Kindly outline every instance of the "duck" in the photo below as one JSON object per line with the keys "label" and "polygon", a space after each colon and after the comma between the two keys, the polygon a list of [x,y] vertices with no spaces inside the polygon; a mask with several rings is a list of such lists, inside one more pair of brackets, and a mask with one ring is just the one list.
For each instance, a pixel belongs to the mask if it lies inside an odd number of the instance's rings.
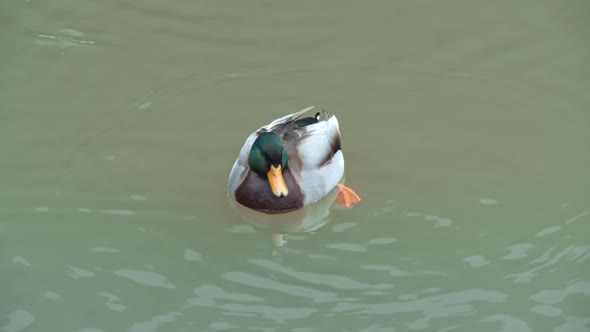
{"label": "duck", "polygon": [[283,116],[260,128],[248,136],[239,153],[230,172],[228,180],[228,195],[241,205],[251,209],[270,214],[284,213],[296,210],[317,202],[334,190],[338,191],[335,201],[347,207],[360,201],[360,197],[350,188],[343,184],[344,172],[344,163],[339,126],[336,116],[323,109],[311,116],[314,107],[312,106],[297,112]]}

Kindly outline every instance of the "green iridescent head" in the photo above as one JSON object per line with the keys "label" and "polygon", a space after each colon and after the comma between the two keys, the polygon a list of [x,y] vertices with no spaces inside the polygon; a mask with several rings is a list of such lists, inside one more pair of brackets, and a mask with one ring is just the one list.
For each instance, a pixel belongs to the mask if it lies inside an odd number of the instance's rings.
{"label": "green iridescent head", "polygon": [[277,134],[270,132],[266,132],[260,134],[253,144],[248,159],[249,168],[258,174],[267,176],[270,187],[275,196],[280,197],[284,197],[289,193],[283,177],[283,172],[288,166],[287,154],[283,147],[280,138]]}

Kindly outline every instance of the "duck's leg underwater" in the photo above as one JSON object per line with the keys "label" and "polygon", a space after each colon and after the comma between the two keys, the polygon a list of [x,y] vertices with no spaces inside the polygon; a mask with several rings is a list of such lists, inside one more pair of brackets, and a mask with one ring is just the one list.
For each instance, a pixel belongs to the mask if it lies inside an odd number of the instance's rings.
{"label": "duck's leg underwater", "polygon": [[346,207],[350,207],[352,205],[360,202],[361,198],[350,188],[341,183],[336,184],[338,185],[339,191],[335,199],[336,202],[341,205]]}

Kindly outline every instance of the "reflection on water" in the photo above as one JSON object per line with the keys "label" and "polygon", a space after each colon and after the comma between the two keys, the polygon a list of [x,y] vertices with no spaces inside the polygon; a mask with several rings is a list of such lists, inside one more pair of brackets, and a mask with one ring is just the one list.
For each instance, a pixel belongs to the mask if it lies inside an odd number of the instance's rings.
{"label": "reflection on water", "polygon": [[506,255],[501,258],[504,259],[509,259],[507,260],[519,259],[527,257],[527,252],[531,250],[534,246],[532,244],[528,243],[520,243],[522,244],[518,244],[507,247],[506,249],[511,251]]}
{"label": "reflection on water", "polygon": [[35,321],[34,316],[30,313],[24,310],[16,310],[8,315],[8,323],[9,324],[2,326],[2,330],[10,332],[15,331],[21,331],[32,325]]}
{"label": "reflection on water", "polygon": [[38,37],[37,44],[43,46],[55,46],[64,47],[77,46],[87,44],[94,44],[94,41],[77,39],[70,37],[56,36],[44,34],[38,34],[37,37]]}
{"label": "reflection on water", "polygon": [[106,303],[105,301],[105,306],[109,308],[111,310],[119,312],[127,310],[127,306],[118,303],[120,299],[115,295],[103,292],[102,292],[97,295],[108,298]]}
{"label": "reflection on water", "polygon": [[447,227],[452,225],[453,224],[453,220],[446,218],[434,215],[427,214],[416,212],[409,212],[405,214],[409,217],[420,217],[428,221],[433,221],[434,223],[434,227]]}
{"label": "reflection on water", "polygon": [[[536,317],[562,322],[554,326],[567,331],[575,328],[586,329],[586,309],[575,302],[590,295],[590,283],[584,273],[564,279],[565,283],[547,283],[540,275],[562,274],[570,268],[583,269],[590,255],[590,247],[565,240],[563,236],[586,224],[562,221],[558,232],[546,232],[557,226],[547,226],[539,230],[531,230],[525,243],[506,245],[502,251],[497,247],[466,248],[460,241],[453,244],[457,251],[446,251],[447,257],[432,254],[428,247],[404,236],[410,226],[437,232],[438,241],[448,243],[468,224],[456,220],[453,228],[441,228],[435,223],[441,218],[429,213],[407,213],[401,208],[393,208],[389,213],[391,219],[380,222],[394,222],[400,228],[395,237],[358,230],[371,221],[314,224],[312,233],[288,233],[289,241],[279,257],[271,255],[271,250],[251,252],[250,245],[271,247],[270,235],[276,228],[262,228],[244,223],[220,225],[220,231],[234,239],[233,250],[226,253],[206,251],[207,234],[179,238],[171,248],[174,253],[161,256],[155,252],[142,257],[132,255],[136,245],[124,240],[95,241],[87,244],[86,252],[98,255],[91,265],[73,263],[85,255],[62,251],[62,269],[68,278],[83,283],[67,286],[43,264],[37,266],[35,262],[47,259],[39,253],[12,256],[11,263],[21,268],[8,268],[11,274],[32,270],[45,269],[36,278],[47,281],[36,295],[28,295],[32,299],[8,311],[2,327],[4,331],[23,331],[37,322],[34,312],[79,305],[79,297],[69,287],[86,293],[87,305],[106,308],[101,317],[108,317],[109,313],[135,312],[141,305],[134,296],[158,296],[164,302],[148,305],[146,314],[138,316],[135,321],[117,320],[107,324],[98,321],[94,327],[77,327],[76,331],[108,330],[114,326],[131,331],[156,331],[170,329],[238,329],[245,324],[255,327],[301,326],[301,322],[308,322],[312,332],[324,319],[338,316],[350,330],[387,330],[399,325],[409,330],[427,330],[438,327],[510,331],[534,331]],[[164,223],[145,224],[145,233],[157,238],[167,227]],[[527,304],[527,314],[501,309]],[[333,220],[339,213],[350,214],[356,210],[337,210],[328,214]],[[239,226],[252,228],[246,232],[222,232]],[[522,293],[511,284],[533,284]],[[107,221],[107,230],[113,225],[121,225],[117,218]],[[435,222],[429,224],[415,223],[416,217]],[[128,233],[136,232],[135,226],[123,224]],[[551,248],[544,245],[549,236],[555,238]],[[46,213],[60,215],[64,210],[49,209]],[[366,217],[376,218],[370,209],[365,209]],[[134,268],[128,267],[130,257],[135,257]],[[105,214],[88,214],[83,215],[105,218]],[[390,322],[391,317],[397,317],[395,325]],[[511,264],[526,259],[526,264]],[[187,221],[181,214],[175,219]],[[491,231],[485,238],[496,235]],[[473,252],[465,256],[460,252]]]}
{"label": "reflection on water", "polygon": [[58,300],[62,297],[60,295],[54,292],[49,291],[44,294],[45,299],[46,298],[52,300]]}
{"label": "reflection on water", "polygon": [[32,264],[26,259],[20,256],[15,256],[12,260],[13,263],[20,264],[30,267],[32,267]]}
{"label": "reflection on water", "polygon": [[[168,215],[169,225],[141,210],[135,214],[107,213],[102,211],[119,211],[98,206],[87,210],[49,206],[41,211],[30,207],[30,217],[58,223],[64,214],[75,214],[77,223],[89,224],[82,218],[96,218],[97,240],[86,239],[84,244],[72,237],[66,246],[57,246],[58,255],[36,251],[34,246],[15,246],[8,241],[11,267],[4,264],[8,275],[27,276],[14,281],[16,291],[36,280],[44,280],[29,292],[26,301],[3,302],[5,317],[1,327],[5,331],[24,331],[48,320],[42,312],[67,308],[76,312],[82,298],[88,308],[104,308],[92,327],[82,324],[88,320],[82,315],[67,325],[74,331],[106,331],[115,327],[130,331],[149,331],[194,329],[239,330],[245,325],[260,328],[307,325],[315,332],[326,318],[337,317],[350,331],[443,329],[452,330],[536,331],[539,322],[553,322],[555,330],[582,331],[588,328],[586,299],[590,296],[590,282],[586,266],[590,257],[590,248],[580,231],[585,229],[588,213],[566,208],[566,216],[551,224],[527,228],[526,233],[504,240],[504,233],[492,228],[477,230],[476,238],[499,244],[491,246],[473,246],[470,239],[459,237],[472,225],[461,218],[441,217],[434,213],[409,212],[399,204],[385,202],[382,207],[338,209],[329,200],[309,210],[286,216],[271,215],[268,219],[252,217],[258,213],[245,213],[237,206],[229,213],[240,216],[231,223],[220,223],[206,234],[199,229],[213,226],[195,215]],[[102,320],[114,314],[135,312],[144,305],[136,297],[161,297],[162,302],[150,302],[134,320],[116,319],[106,323]],[[167,229],[177,222],[195,229],[190,235],[169,237]],[[286,236],[279,256],[273,254],[272,235]],[[385,234],[371,223],[396,224],[396,232]],[[214,244],[208,237],[218,231],[231,242]],[[130,234],[141,234],[152,240],[136,242]],[[4,224],[8,234],[18,228],[19,224]],[[415,239],[430,239],[428,234],[434,234],[436,241],[428,244]],[[111,229],[125,232],[124,236],[113,236]],[[508,204],[495,207],[498,214]],[[410,237],[414,231],[423,234],[417,238]],[[445,252],[443,256],[435,253],[433,247]],[[70,251],[71,245],[84,250]],[[49,232],[46,241],[56,237]],[[513,238],[524,242],[510,244]],[[121,224],[121,218],[130,220]],[[220,249],[229,245],[231,250]]]}
{"label": "reflection on water", "polygon": [[331,221],[330,213],[333,207],[336,208],[335,199],[339,189],[335,188],[322,199],[306,208],[282,214],[267,214],[246,208],[233,200],[229,198],[229,204],[233,207],[237,214],[236,218],[240,219],[247,223],[266,229],[268,229],[275,233],[280,233],[312,232],[322,227]]}
{"label": "reflection on water", "polygon": [[95,277],[95,275],[93,272],[80,268],[72,266],[68,266],[71,271],[68,275],[75,279],[82,278],[88,278]]}
{"label": "reflection on water", "polygon": [[166,314],[156,316],[152,318],[148,321],[141,322],[133,324],[128,331],[133,332],[156,331],[160,330],[160,328],[166,328],[160,325],[162,325],[176,321],[176,317],[182,314],[175,312],[171,312]]}
{"label": "reflection on water", "polygon": [[91,248],[90,250],[95,252],[104,253],[119,253],[120,251],[114,248],[102,247],[94,247],[96,248]]}
{"label": "reflection on water", "polygon": [[[0,180],[0,332],[57,331],[96,332],[119,331],[351,331],[590,331],[590,209],[588,79],[590,52],[587,11],[582,3],[431,3],[429,8],[415,2],[349,3],[233,2],[231,6],[213,2],[101,1],[72,4],[65,0],[47,2],[21,1],[3,2],[0,18]],[[362,193],[363,201],[350,209],[338,208],[330,197],[311,207],[285,215],[263,215],[232,204],[226,193],[227,174],[244,137],[262,120],[311,104],[325,105],[339,115],[348,182]]]}
{"label": "reflection on water", "polygon": [[155,272],[148,271],[128,270],[119,270],[112,272],[116,275],[130,280],[142,285],[146,286],[155,287],[172,288],[176,288],[176,286],[168,281],[166,277],[162,275]]}

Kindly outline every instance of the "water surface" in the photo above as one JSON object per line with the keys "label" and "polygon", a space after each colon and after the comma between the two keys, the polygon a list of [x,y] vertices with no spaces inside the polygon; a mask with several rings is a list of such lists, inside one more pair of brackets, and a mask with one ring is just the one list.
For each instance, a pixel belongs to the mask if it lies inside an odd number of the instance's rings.
{"label": "water surface", "polygon": [[[469,2],[270,2],[53,1],[15,0],[0,4],[0,331],[404,331],[590,331],[590,129],[590,80],[589,5],[579,1]],[[262,124],[310,105],[324,107],[339,117],[348,183],[364,200],[352,209],[328,208],[319,220],[277,225],[234,209],[226,194],[227,174],[245,138]]]}

